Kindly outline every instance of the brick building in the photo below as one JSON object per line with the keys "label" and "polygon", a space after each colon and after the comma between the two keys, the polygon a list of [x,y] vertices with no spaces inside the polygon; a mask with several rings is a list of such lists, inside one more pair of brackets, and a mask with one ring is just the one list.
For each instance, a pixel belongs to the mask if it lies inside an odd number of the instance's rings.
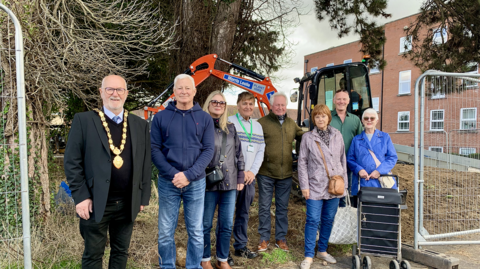
{"label": "brick building", "polygon": [[[405,30],[414,20],[416,15],[404,18],[384,24],[387,41],[384,47],[384,55],[387,65],[383,71],[376,69],[370,69],[369,76],[372,98],[372,105],[379,113],[379,121],[376,128],[389,133],[395,144],[413,146],[414,142],[415,106],[415,82],[422,73],[412,62],[401,56],[412,47],[409,43],[410,39],[405,36]],[[425,134],[426,149],[447,153],[467,154],[480,152],[480,136],[478,132],[478,117],[480,102],[480,96],[478,92],[478,84],[471,81],[459,79],[439,79],[427,81],[426,85]],[[360,53],[361,44],[357,41],[349,43],[304,56],[305,62],[305,72],[311,72],[324,67],[351,62],[360,62],[364,54]],[[438,29],[424,29],[436,32],[432,42],[442,42],[442,34],[445,41],[449,38],[447,31]],[[471,73],[478,73],[478,68],[476,64],[472,66]],[[455,94],[459,89],[463,90]]]}

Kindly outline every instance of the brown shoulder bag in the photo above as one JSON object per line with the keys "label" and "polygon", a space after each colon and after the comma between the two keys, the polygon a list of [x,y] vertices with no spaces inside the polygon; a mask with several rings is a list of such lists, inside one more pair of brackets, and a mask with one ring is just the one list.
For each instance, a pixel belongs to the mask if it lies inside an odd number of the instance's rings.
{"label": "brown shoulder bag", "polygon": [[331,177],[329,175],[328,169],[324,155],[320,145],[319,142],[315,141],[319,149],[322,156],[328,179],[329,177],[328,192],[331,194],[337,196],[343,195],[345,190],[345,183],[343,177],[339,175],[335,175]]}

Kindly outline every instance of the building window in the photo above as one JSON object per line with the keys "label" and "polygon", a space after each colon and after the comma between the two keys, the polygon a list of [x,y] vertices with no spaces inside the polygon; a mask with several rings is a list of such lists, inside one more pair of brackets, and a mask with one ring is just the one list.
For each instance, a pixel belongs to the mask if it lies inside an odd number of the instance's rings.
{"label": "building window", "polygon": [[374,110],[378,112],[380,111],[379,108],[379,97],[376,97],[372,98],[372,106]]}
{"label": "building window", "polygon": [[379,64],[379,62],[377,61],[375,61],[372,67],[371,69],[370,67],[370,74],[380,73]]}
{"label": "building window", "polygon": [[433,44],[439,44],[446,43],[448,38],[447,28],[438,28],[433,30]]}
{"label": "building window", "polygon": [[312,67],[311,69],[311,73],[316,72],[314,71],[318,70],[318,67]]}
{"label": "building window", "polygon": [[401,37],[400,40],[400,53],[404,53],[410,51],[412,48],[412,36],[407,36],[409,37]]}
{"label": "building window", "polygon": [[406,70],[408,71],[401,71],[399,74],[399,95],[408,94],[410,94],[411,86],[411,70]]}
{"label": "building window", "polygon": [[460,148],[459,150],[459,154],[464,155],[468,155],[476,153],[476,148]]}
{"label": "building window", "polygon": [[433,131],[440,131],[444,130],[444,110],[431,110],[430,117],[430,130]]}
{"label": "building window", "polygon": [[477,112],[477,108],[462,108],[461,110],[460,125],[460,129],[465,130],[476,129]]}
{"label": "building window", "polygon": [[443,153],[443,147],[429,147],[429,151],[440,152],[438,153]]}
{"label": "building window", "polygon": [[409,131],[409,127],[410,111],[400,111],[402,112],[398,112],[398,131]]}
{"label": "building window", "polygon": [[434,76],[436,77],[431,77],[427,79],[426,87],[428,87],[427,91],[431,94],[430,98],[433,99],[445,98],[446,91],[450,86],[451,88],[451,80],[450,80],[446,77]]}
{"label": "building window", "polygon": [[330,63],[325,66],[327,67],[334,66],[334,63]]}
{"label": "building window", "polygon": [[345,64],[348,63],[352,63],[352,59],[347,59],[346,61],[345,59],[343,63]]}
{"label": "building window", "polygon": [[431,95],[431,99],[436,99],[445,98],[445,91],[446,86],[444,85],[436,85],[432,82],[430,86],[430,90],[432,94]]}

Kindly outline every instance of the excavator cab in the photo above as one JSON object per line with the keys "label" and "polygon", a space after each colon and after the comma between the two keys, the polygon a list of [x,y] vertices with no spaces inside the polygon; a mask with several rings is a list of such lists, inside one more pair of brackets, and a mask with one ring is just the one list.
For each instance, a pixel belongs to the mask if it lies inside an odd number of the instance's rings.
{"label": "excavator cab", "polygon": [[348,92],[350,100],[347,111],[359,117],[360,117],[365,109],[372,107],[372,102],[368,68],[365,63],[357,62],[322,68],[312,73],[307,73],[301,80],[297,78],[295,81],[300,84],[298,95],[298,109],[297,122],[300,126],[312,129],[313,125],[309,124],[311,111],[316,104],[326,104],[331,110],[335,110],[334,97],[336,92],[342,90]]}

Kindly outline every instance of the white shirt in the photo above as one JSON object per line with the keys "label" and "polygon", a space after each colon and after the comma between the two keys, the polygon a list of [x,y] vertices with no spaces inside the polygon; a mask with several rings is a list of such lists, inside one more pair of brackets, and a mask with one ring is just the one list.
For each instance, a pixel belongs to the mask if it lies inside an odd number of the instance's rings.
{"label": "white shirt", "polygon": [[[241,148],[245,163],[245,171],[251,171],[255,175],[257,174],[262,164],[264,158],[265,144],[263,132],[263,128],[257,121],[250,118],[247,122],[239,113],[238,115],[241,121],[247,132],[250,133],[250,129],[252,128],[252,136],[250,141],[244,130],[237,119],[237,115],[229,116],[227,120],[234,124],[239,138],[241,142]],[[248,146],[253,147],[253,151],[249,151]]]}

